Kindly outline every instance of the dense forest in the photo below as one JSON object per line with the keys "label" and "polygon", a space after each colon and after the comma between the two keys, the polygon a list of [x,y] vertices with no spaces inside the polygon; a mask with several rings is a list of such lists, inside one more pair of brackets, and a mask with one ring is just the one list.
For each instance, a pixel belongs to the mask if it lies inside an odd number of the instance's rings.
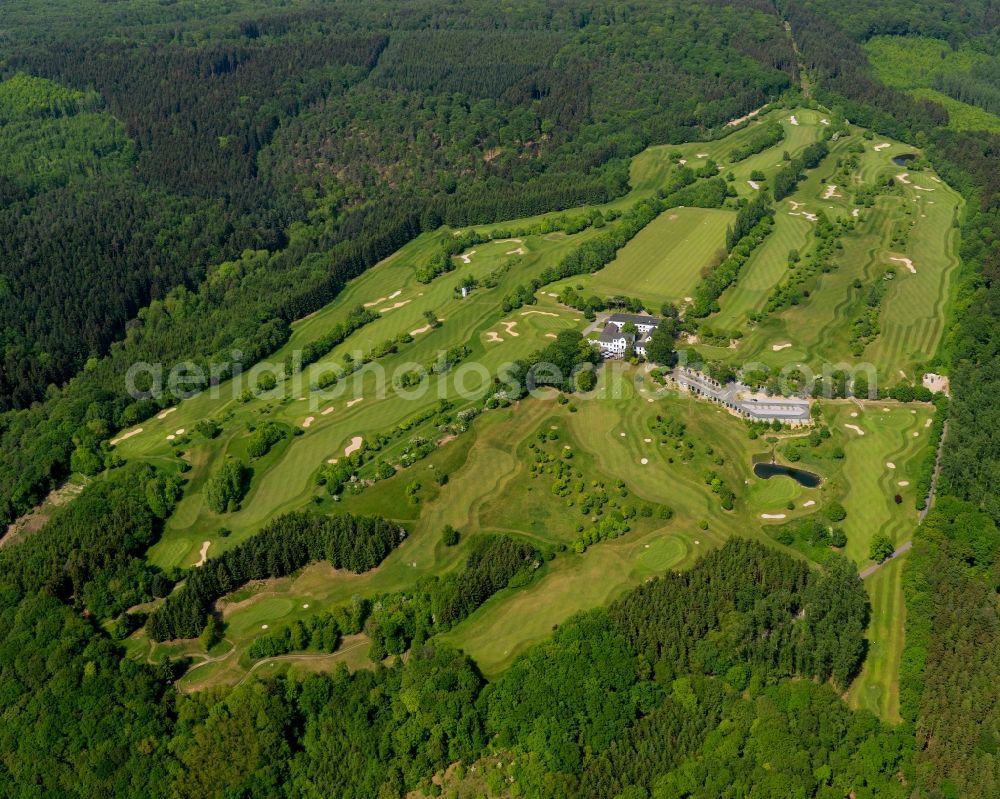
{"label": "dense forest", "polygon": [[[84,456],[114,468],[28,538],[0,552],[0,796],[399,797],[445,771],[462,790],[475,763],[480,786],[530,797],[898,796],[993,797],[998,792],[998,542],[1000,459],[1000,137],[949,130],[947,110],[878,83],[860,45],[873,35],[923,35],[997,54],[1000,10],[987,0],[894,0],[876,7],[856,0],[669,0],[441,4],[430,0],[275,4],[246,0],[226,4],[15,0],[0,11],[0,135],[6,157],[0,168],[0,514],[6,522],[31,507]],[[387,601],[369,620],[386,653],[409,651],[370,670],[250,681],[234,689],[182,695],[172,687],[184,664],[145,664],[125,656],[119,641],[144,623],[156,638],[200,634],[220,596],[251,578],[290,574],[320,558],[357,571],[374,567],[399,541],[400,529],[384,520],[295,514],[281,518],[197,572],[161,573],[142,558],[180,497],[182,477],[161,468],[118,464],[102,442],[173,401],[133,400],[124,393],[123,374],[135,360],[224,360],[237,348],[249,364],[285,343],[291,322],[327,303],[349,280],[426,229],[509,218],[617,197],[627,188],[629,158],[649,144],[713,138],[725,123],[800,85],[795,40],[814,98],[858,123],[923,147],[938,172],[965,195],[960,296],[945,347],[953,393],[937,503],[920,528],[906,569],[907,641],[901,675],[902,725],[888,727],[838,696],[864,661],[868,598],[851,564],[834,557],[819,571],[764,545],[733,539],[682,574],[664,574],[604,608],[572,618],[492,682],[432,636],[506,586],[546,568],[543,556],[524,543],[497,536],[447,580]],[[653,202],[551,270],[552,278],[596,268],[660,206]],[[732,234],[733,255],[705,282],[705,313],[770,220],[749,205]],[[988,109],[995,102],[994,73],[982,68],[941,78],[944,93]]]}

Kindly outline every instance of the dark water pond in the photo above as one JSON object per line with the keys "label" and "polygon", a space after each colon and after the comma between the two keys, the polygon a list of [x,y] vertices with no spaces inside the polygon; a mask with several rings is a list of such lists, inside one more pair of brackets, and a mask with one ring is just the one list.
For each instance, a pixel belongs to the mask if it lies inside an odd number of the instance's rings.
{"label": "dark water pond", "polygon": [[899,166],[906,166],[910,162],[917,158],[916,154],[909,153],[897,155],[892,158],[893,163]]}
{"label": "dark water pond", "polygon": [[821,480],[820,476],[808,471],[774,463],[756,463],[753,468],[754,475],[763,479],[769,479],[774,476],[786,476],[795,480],[801,485],[808,488],[815,488],[820,484]]}

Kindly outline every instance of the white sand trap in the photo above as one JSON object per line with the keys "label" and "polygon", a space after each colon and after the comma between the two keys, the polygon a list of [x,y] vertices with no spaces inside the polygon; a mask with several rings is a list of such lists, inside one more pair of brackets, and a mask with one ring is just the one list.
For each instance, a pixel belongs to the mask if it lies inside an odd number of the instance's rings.
{"label": "white sand trap", "polygon": [[334,411],[334,406],[329,406],[331,407],[328,407],[322,411],[321,415],[328,415]]}
{"label": "white sand trap", "polygon": [[761,516],[762,519],[775,520],[781,520],[786,518],[786,514],[783,513],[779,514],[774,514],[762,513]]}
{"label": "white sand trap", "polygon": [[503,339],[494,331],[487,331],[485,334],[487,342],[492,343],[502,343]]}
{"label": "white sand trap", "polygon": [[798,126],[800,124],[799,123],[796,116],[792,115],[789,119],[789,123],[794,126]]}
{"label": "white sand trap", "polygon": [[307,603],[303,603],[302,607],[303,609],[307,609],[309,608],[309,604]]}
{"label": "white sand trap", "polygon": [[886,467],[891,470],[894,470],[896,467],[895,463],[890,462],[886,462]]}
{"label": "white sand trap", "polygon": [[173,434],[169,434],[166,436],[166,440],[171,441],[175,440],[176,436]]}
{"label": "white sand trap", "polygon": [[476,250],[471,250],[467,253],[463,254],[459,256],[463,262],[463,263],[467,264],[471,263],[471,258],[476,252]]}
{"label": "white sand trap", "polygon": [[380,297],[376,300],[364,303],[362,307],[367,308],[373,308],[377,305],[381,305],[384,302],[395,299],[403,292],[393,291],[392,296]]}
{"label": "white sand trap", "polygon": [[508,238],[499,240],[499,243],[511,243],[522,244],[523,240],[519,238]]}
{"label": "white sand trap", "polygon": [[898,485],[902,487],[905,487],[909,485],[909,481],[905,480],[898,481]]}
{"label": "white sand trap", "polygon": [[644,438],[644,442],[647,443],[651,443],[653,439],[649,438]]}
{"label": "white sand trap", "polygon": [[937,177],[932,175],[928,177],[931,178],[929,179],[937,183],[941,183],[942,181]]}
{"label": "white sand trap", "polygon": [[936,190],[932,187],[926,187],[915,185],[914,184],[913,188],[918,191],[931,192]]}
{"label": "white sand trap", "polygon": [[521,316],[525,316],[535,314],[539,315],[555,317],[559,317],[559,313],[534,310],[529,310],[521,312]]}
{"label": "white sand trap", "polygon": [[924,427],[926,428],[931,426],[933,422],[933,418],[928,418],[925,422]]}
{"label": "white sand trap", "polygon": [[905,257],[901,257],[891,256],[889,260],[900,263],[904,264],[911,273],[916,274],[916,270],[911,259]]}
{"label": "white sand trap", "polygon": [[647,465],[648,463],[648,459],[646,458],[642,458],[639,462],[643,465]]}
{"label": "white sand trap", "polygon": [[410,331],[410,335],[413,336],[419,335],[429,331],[431,328],[430,324],[424,326]]}
{"label": "white sand trap", "polygon": [[329,458],[327,461],[328,464],[335,464],[337,463],[339,459],[335,458]]}
{"label": "white sand trap", "polygon": [[185,432],[185,428],[177,428],[179,429],[175,430],[175,435],[180,436],[184,434]]}
{"label": "white sand trap", "polygon": [[647,402],[652,403],[654,402],[654,400],[653,398],[649,398],[648,400],[647,398]]}
{"label": "white sand trap", "polygon": [[772,345],[772,351],[777,352],[782,350],[788,348],[792,347],[792,344],[787,342]]}
{"label": "white sand trap", "polygon": [[904,172],[896,175],[896,179],[900,181],[901,183],[905,184],[912,185],[908,178],[909,174],[908,172]]}
{"label": "white sand trap", "polygon": [[836,191],[838,187],[834,184],[828,184],[823,195],[822,199],[829,199],[837,197],[841,197],[843,196]]}
{"label": "white sand trap", "polygon": [[704,159],[702,158],[707,158],[709,157],[709,153],[705,152],[701,153],[697,153],[695,158]]}
{"label": "white sand trap", "polygon": [[402,291],[403,290],[396,290],[388,296],[387,300],[392,300],[401,295]]}
{"label": "white sand trap", "polygon": [[828,119],[824,118],[820,120],[820,124],[827,125],[831,124],[830,123]]}
{"label": "white sand trap", "polygon": [[269,626],[267,623],[261,625],[261,629],[263,630],[267,630]]}
{"label": "white sand trap", "polygon": [[177,410],[176,406],[165,409],[157,415],[157,419],[162,420]]}
{"label": "white sand trap", "polygon": [[810,221],[815,222],[819,219],[816,214],[809,212],[802,212],[802,216]]}
{"label": "white sand trap", "polygon": [[891,147],[891,143],[885,142],[874,146],[873,149],[875,152],[879,152],[884,149]]}
{"label": "white sand trap", "polygon": [[811,507],[815,505],[815,500],[809,500],[804,503],[802,507],[804,508]]}
{"label": "white sand trap", "polygon": [[884,412],[889,412],[890,410],[891,409],[887,407],[883,407],[881,410]]}
{"label": "white sand trap", "polygon": [[345,457],[350,455],[361,447],[363,440],[362,436],[354,436],[345,448],[344,453]]}
{"label": "white sand trap", "polygon": [[554,333],[546,333],[545,336],[547,338],[556,339],[557,335]]}
{"label": "white sand trap", "polygon": [[677,162],[681,165],[685,165],[687,164],[687,160],[685,159],[681,159]]}
{"label": "white sand trap", "polygon": [[625,432],[621,432],[620,435],[620,437],[625,437],[626,435],[626,433]]}
{"label": "white sand trap", "polygon": [[385,313],[402,307],[406,305],[412,301],[410,300],[395,302],[393,305],[384,307],[379,309],[379,313]]}
{"label": "white sand trap", "polygon": [[914,436],[912,437],[919,437],[919,435],[920,435],[918,431],[914,431],[912,435]]}
{"label": "white sand trap", "polygon": [[120,442],[128,439],[143,432],[143,428],[139,427],[110,440],[109,445],[114,446]]}
{"label": "white sand trap", "polygon": [[523,246],[517,248],[513,250],[508,251],[504,254],[509,255],[523,255],[527,252]]}
{"label": "white sand trap", "polygon": [[860,213],[860,209],[855,207],[852,211],[852,217],[857,218],[859,217]]}
{"label": "white sand trap", "polygon": [[760,186],[758,182],[753,180],[748,180],[747,182],[750,186],[752,189],[757,190],[761,187]]}
{"label": "white sand trap", "polygon": [[558,298],[558,294],[553,292],[546,292],[546,295],[553,298]]}
{"label": "white sand trap", "polygon": [[310,416],[304,419],[302,423],[302,428],[309,428],[314,421],[316,417]]}
{"label": "white sand trap", "polygon": [[196,567],[200,567],[204,564],[207,559],[207,555],[211,542],[207,540],[202,542],[199,561],[195,565]]}
{"label": "white sand trap", "polygon": [[791,205],[793,210],[797,210],[803,206],[804,204],[793,200],[789,200],[790,205]]}
{"label": "white sand trap", "polygon": [[346,404],[346,408],[350,408],[359,403],[363,401],[363,397],[359,397],[349,401]]}
{"label": "white sand trap", "polygon": [[517,325],[517,321],[506,321],[500,323],[504,327],[507,334],[513,337],[518,337],[520,334],[513,329]]}
{"label": "white sand trap", "polygon": [[861,436],[865,436],[865,432],[858,426],[854,424],[845,423],[845,427],[852,430]]}
{"label": "white sand trap", "polygon": [[904,380],[908,378],[904,370],[900,369],[898,370],[900,375]]}

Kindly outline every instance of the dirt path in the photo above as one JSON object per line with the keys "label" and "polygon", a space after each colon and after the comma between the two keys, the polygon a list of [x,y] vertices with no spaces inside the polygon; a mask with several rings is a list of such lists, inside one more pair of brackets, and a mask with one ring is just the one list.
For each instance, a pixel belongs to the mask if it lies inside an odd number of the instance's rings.
{"label": "dirt path", "polygon": [[944,445],[947,435],[949,422],[946,420],[943,425],[941,434],[937,449],[934,469],[932,473],[931,485],[929,490],[924,509],[919,512],[918,517],[919,522],[922,522],[935,502],[937,485],[941,466],[941,459]]}
{"label": "dirt path", "polygon": [[902,544],[885,560],[880,563],[874,564],[861,571],[859,575],[862,580],[866,579],[880,569],[881,567],[907,552],[911,550],[913,543],[911,539]]}

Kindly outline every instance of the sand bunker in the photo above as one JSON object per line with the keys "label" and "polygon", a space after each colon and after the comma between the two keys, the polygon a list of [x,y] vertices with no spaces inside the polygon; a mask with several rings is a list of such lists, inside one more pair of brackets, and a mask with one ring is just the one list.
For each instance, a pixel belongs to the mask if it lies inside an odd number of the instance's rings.
{"label": "sand bunker", "polygon": [[884,149],[891,147],[891,143],[885,142],[874,146],[873,149],[875,152],[879,152]]}
{"label": "sand bunker", "polygon": [[930,180],[931,180],[937,183],[941,183],[942,182],[938,177],[931,175],[933,176],[929,176]]}
{"label": "sand bunker", "polygon": [[337,458],[331,458],[327,460],[328,465],[329,464],[335,464],[339,461],[338,460]]}
{"label": "sand bunker", "polygon": [[806,508],[814,506],[816,504],[815,500],[809,500],[804,503],[802,507]]}
{"label": "sand bunker", "polygon": [[402,290],[396,290],[389,295],[381,297],[369,302],[363,304],[363,307],[367,308],[375,306],[398,297],[402,292]]}
{"label": "sand bunker", "polygon": [[931,426],[933,422],[933,418],[928,418],[925,422],[924,427],[926,428]]}
{"label": "sand bunker", "polygon": [[799,123],[796,116],[792,115],[789,119],[789,123],[794,126],[798,126],[800,124]]}
{"label": "sand bunker", "polygon": [[747,182],[750,186],[752,189],[757,190],[761,187],[760,186],[758,182],[753,180],[748,180]]}
{"label": "sand bunker", "polygon": [[913,187],[915,190],[929,192],[935,191],[936,190],[932,187],[926,187],[915,185]]}
{"label": "sand bunker", "polygon": [[553,333],[546,333],[544,337],[548,338],[557,339],[557,335]]}
{"label": "sand bunker", "polygon": [[507,334],[513,337],[518,337],[520,334],[513,329],[517,325],[517,321],[505,321],[500,323],[504,327]]}
{"label": "sand bunker", "polygon": [[334,406],[329,406],[331,407],[328,407],[322,411],[321,415],[328,415],[334,411]]}
{"label": "sand bunker", "polygon": [[344,450],[345,457],[360,449],[363,439],[361,436],[354,436]]}
{"label": "sand bunker", "polygon": [[505,255],[522,255],[526,253],[525,247],[518,247],[518,248],[506,252]]}
{"label": "sand bunker", "polygon": [[696,158],[702,159],[707,158],[709,157],[709,153],[705,152],[701,153],[696,153]]}
{"label": "sand bunker", "polygon": [[904,184],[912,185],[908,178],[909,173],[904,172],[897,175],[895,178]]}
{"label": "sand bunker", "polygon": [[128,439],[143,432],[143,428],[139,427],[110,440],[110,445],[113,446],[120,442]]}
{"label": "sand bunker", "polygon": [[620,435],[620,437],[625,437],[626,435],[626,433],[625,432],[621,432]]}
{"label": "sand bunker", "polygon": [[916,270],[913,264],[911,259],[905,257],[901,257],[891,256],[889,260],[904,264],[911,273],[916,274]]}
{"label": "sand bunker", "polygon": [[685,165],[687,164],[687,160],[685,159],[680,159],[678,163],[681,165]]}
{"label": "sand bunker", "polygon": [[838,187],[834,184],[828,184],[823,195],[822,199],[826,199],[825,200],[837,197],[841,197],[843,196],[836,191]]}
{"label": "sand bunker", "polygon": [[912,437],[919,437],[919,435],[920,435],[918,431],[914,431],[912,435],[914,436]]}
{"label": "sand bunker", "polygon": [[894,470],[896,467],[895,463],[890,462],[886,462],[886,467],[891,470]]}
{"label": "sand bunker", "polygon": [[487,342],[492,343],[502,343],[503,339],[494,331],[487,331],[485,334]]}
{"label": "sand bunker", "polygon": [[830,123],[828,119],[824,118],[820,120],[820,124],[827,125],[831,124]]}
{"label": "sand bunker", "polygon": [[363,397],[359,397],[351,400],[346,403],[346,408],[350,408],[359,403],[363,400]]}
{"label": "sand bunker", "polygon": [[523,240],[519,238],[508,238],[499,240],[499,243],[511,243],[522,244]]}
{"label": "sand bunker", "polygon": [[905,487],[909,485],[909,481],[905,480],[898,481],[898,485],[902,487]]}
{"label": "sand bunker", "polygon": [[858,417],[858,412],[854,411],[856,412],[851,412],[850,416],[855,418]]}
{"label": "sand bunker", "polygon": [[424,326],[410,331],[410,335],[413,336],[419,335],[429,331],[431,328],[430,324]]}
{"label": "sand bunker", "polygon": [[534,314],[546,316],[557,317],[560,315],[554,312],[550,312],[535,310],[529,310],[521,312],[521,316],[526,316]]}
{"label": "sand bunker", "polygon": [[157,415],[157,419],[161,420],[166,418],[169,415],[177,410],[176,406],[165,409]]}
{"label": "sand bunker", "polygon": [[786,342],[772,345],[772,351],[777,352],[787,348],[793,347],[791,343]]}
{"label": "sand bunker", "polygon": [[211,542],[207,540],[202,543],[200,551],[200,556],[199,560],[195,565],[195,567],[200,567],[204,564],[207,559],[207,555]]}
{"label": "sand bunker", "polygon": [[463,254],[459,256],[463,262],[463,263],[468,264],[471,262],[471,258],[476,252],[476,250],[472,250],[467,253]]}
{"label": "sand bunker", "polygon": [[400,301],[390,306],[387,306],[379,309],[379,313],[385,313],[397,309],[406,305],[412,301],[410,300],[406,300],[404,301]]}
{"label": "sand bunker", "polygon": [[865,436],[865,432],[858,426],[854,424],[845,423],[845,427],[852,430],[861,436]]}
{"label": "sand bunker", "polygon": [[646,458],[642,458],[639,462],[643,465],[647,465],[648,463],[648,459]]}
{"label": "sand bunker", "polygon": [[793,200],[789,200],[789,202],[792,207],[793,211],[797,210],[803,206],[804,204]]}
{"label": "sand bunker", "polygon": [[306,417],[302,423],[302,428],[309,428],[314,421],[316,417],[310,416]]}
{"label": "sand bunker", "polygon": [[175,435],[180,436],[184,434],[185,432],[185,428],[177,428],[179,429],[175,430]]}
{"label": "sand bunker", "polygon": [[859,217],[860,212],[860,208],[854,208],[852,211],[852,217],[856,218]]}
{"label": "sand bunker", "polygon": [[783,513],[779,514],[774,514],[762,513],[761,516],[762,519],[777,520],[781,520],[786,518],[786,514]]}
{"label": "sand bunker", "polygon": [[652,443],[652,439],[650,438],[644,438],[644,442],[647,443]]}
{"label": "sand bunker", "polygon": [[176,436],[173,434],[169,434],[166,436],[166,440],[171,441],[175,440]]}

